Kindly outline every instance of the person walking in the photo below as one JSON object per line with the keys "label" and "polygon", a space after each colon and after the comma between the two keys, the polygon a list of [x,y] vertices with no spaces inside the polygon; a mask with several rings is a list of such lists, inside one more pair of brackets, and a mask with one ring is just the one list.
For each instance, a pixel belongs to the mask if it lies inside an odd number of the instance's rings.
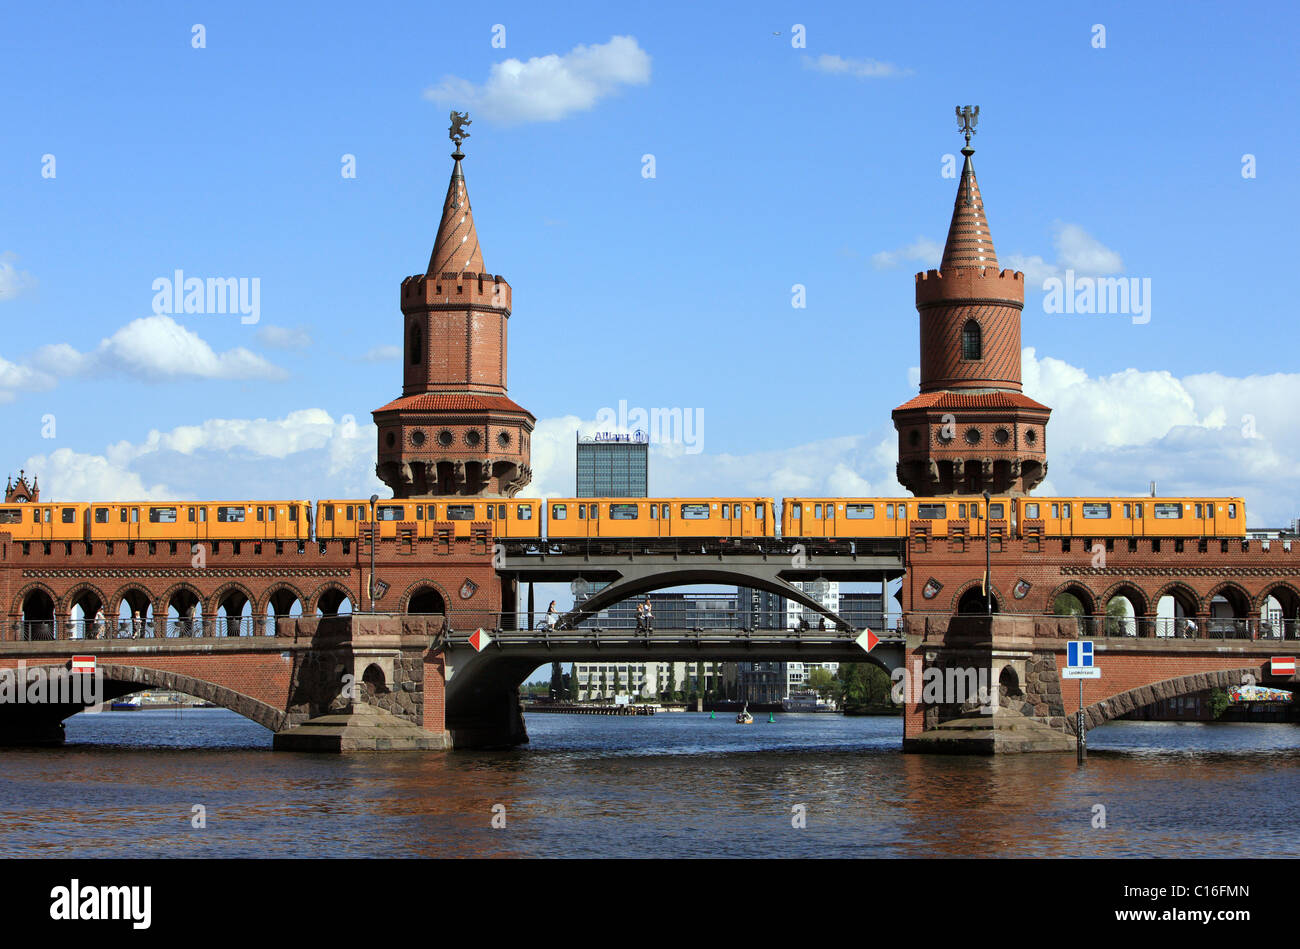
{"label": "person walking", "polygon": [[653,616],[651,602],[648,595],[643,605],[644,615],[644,627],[647,632],[652,630],[653,624]]}
{"label": "person walking", "polygon": [[94,639],[103,639],[105,634],[105,615],[101,606],[97,611],[94,618]]}
{"label": "person walking", "polygon": [[558,612],[556,606],[556,601],[552,600],[549,605],[547,610],[546,619],[548,631],[554,632],[558,619]]}

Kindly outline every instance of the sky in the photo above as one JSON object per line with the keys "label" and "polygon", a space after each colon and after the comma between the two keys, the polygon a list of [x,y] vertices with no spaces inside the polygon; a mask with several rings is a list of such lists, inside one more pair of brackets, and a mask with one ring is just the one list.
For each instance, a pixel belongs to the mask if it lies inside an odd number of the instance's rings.
{"label": "sky", "polygon": [[[486,268],[511,282],[509,395],[537,417],[530,496],[573,492],[573,436],[620,407],[681,409],[693,436],[651,445],[650,490],[657,495],[900,495],[890,410],[917,393],[919,356],[913,273],[937,266],[952,209],[962,143],[953,106],[979,104],[974,160],[1000,264],[1027,274],[1022,332],[1025,392],[1054,409],[1046,434],[1050,471],[1038,494],[1174,494],[1245,495],[1251,526],[1281,526],[1300,514],[1294,475],[1300,460],[1294,295],[1299,13],[1294,5],[1132,4],[1098,2],[985,6],[977,19],[966,4],[754,3],[739,11],[670,3],[288,5],[232,2],[212,7],[173,3],[9,5],[0,34],[0,321],[0,410],[7,471],[35,473],[48,500],[388,496],[373,474],[376,438],[369,412],[400,394],[400,280],[427,267],[450,171],[449,110],[471,113],[464,167]],[[1053,312],[1044,281],[1119,276],[1143,289],[1145,313]],[[247,312],[172,313],[155,286],[175,276],[243,281]]]}

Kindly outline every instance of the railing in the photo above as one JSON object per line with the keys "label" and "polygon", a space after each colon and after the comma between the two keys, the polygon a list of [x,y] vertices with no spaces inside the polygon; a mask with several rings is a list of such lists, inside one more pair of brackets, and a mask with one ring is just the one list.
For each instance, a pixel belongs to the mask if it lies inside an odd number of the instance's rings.
{"label": "railing", "polygon": [[[1231,618],[1227,617],[1173,618],[1039,614],[994,614],[1006,616],[1023,616],[1053,624],[1075,622],[1080,638],[1240,641],[1300,641],[1300,620],[1290,619]],[[919,633],[923,631],[925,614],[913,614],[903,618],[902,628],[906,631],[909,627]],[[950,613],[930,615],[952,618]]]}
{"label": "railing", "polygon": [[217,617],[158,621],[152,619],[121,619],[100,623],[78,620],[19,622],[13,624],[8,640],[29,642],[90,640],[215,638],[236,637],[276,636],[276,628],[274,619],[254,617],[230,618]]}
{"label": "railing", "polygon": [[791,619],[788,610],[763,611],[710,609],[662,611],[643,620],[622,610],[613,615],[609,610],[586,611],[580,609],[556,614],[553,625],[545,611],[520,611],[497,613],[453,611],[446,616],[451,629],[463,629],[467,623],[458,621],[463,617],[477,626],[506,630],[561,631],[642,631],[663,628],[696,631],[720,630],[749,631],[854,631],[856,636],[868,627],[878,634],[897,628],[898,616],[883,618],[878,614],[851,618],[855,621],[841,627],[822,615],[806,611],[798,619]]}

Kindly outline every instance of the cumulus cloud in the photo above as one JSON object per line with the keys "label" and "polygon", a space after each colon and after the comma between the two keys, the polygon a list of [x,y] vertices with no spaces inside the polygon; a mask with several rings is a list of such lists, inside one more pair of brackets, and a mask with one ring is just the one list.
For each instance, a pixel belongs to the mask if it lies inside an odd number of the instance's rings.
{"label": "cumulus cloud", "polygon": [[492,65],[488,79],[480,85],[459,77],[446,77],[437,85],[426,90],[425,97],[433,102],[504,123],[555,121],[592,108],[601,100],[615,94],[627,85],[644,85],[650,81],[651,58],[632,36],[613,36],[607,44],[577,45],[565,55],[551,54],[522,61],[512,58]]}
{"label": "cumulus cloud", "polygon": [[21,293],[34,288],[37,282],[34,276],[27,272],[17,269],[14,262],[19,258],[12,252],[0,253],[0,302],[15,298]]}
{"label": "cumulus cloud", "polygon": [[287,377],[287,373],[245,348],[239,347],[218,353],[196,333],[182,326],[166,314],[135,319],[101,342],[93,351],[81,352],[65,342],[39,348],[30,360],[33,367],[52,376],[91,376],[119,374],[153,383],[181,379],[250,379],[279,380]]}
{"label": "cumulus cloud", "polygon": [[858,78],[894,78],[912,75],[913,70],[901,68],[893,64],[871,59],[855,59],[829,54],[823,54],[815,58],[804,55],[803,60],[805,68],[829,74],[846,75]]}
{"label": "cumulus cloud", "polygon": [[359,357],[360,361],[372,363],[380,363],[397,361],[401,358],[402,352],[400,347],[396,345],[380,345],[371,349]]}
{"label": "cumulus cloud", "polygon": [[1103,276],[1117,274],[1123,271],[1124,265],[1120,254],[1104,245],[1078,225],[1058,222],[1054,226],[1053,242],[1056,249],[1057,262],[1051,264],[1040,255],[1008,255],[1002,261],[1004,266],[1024,272],[1026,287],[1041,287],[1043,281],[1049,278],[1062,276],[1067,269],[1080,276]]}
{"label": "cumulus cloud", "polygon": [[939,266],[943,249],[942,245],[923,237],[918,237],[913,243],[894,250],[878,252],[872,256],[872,266],[879,270],[897,269],[904,263],[915,263],[926,269],[933,269]]}
{"label": "cumulus cloud", "polygon": [[16,364],[0,357],[0,404],[12,402],[20,392],[44,391],[54,386],[55,380],[47,374],[23,365]]}

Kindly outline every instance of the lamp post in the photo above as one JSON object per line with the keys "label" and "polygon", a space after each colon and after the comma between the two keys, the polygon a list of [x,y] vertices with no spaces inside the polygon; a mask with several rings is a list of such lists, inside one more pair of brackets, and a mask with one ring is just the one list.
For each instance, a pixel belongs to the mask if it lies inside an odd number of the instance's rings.
{"label": "lamp post", "polygon": [[368,584],[368,593],[370,605],[370,612],[374,614],[374,584],[376,535],[375,506],[379,495],[371,495],[370,500],[371,527],[370,546],[371,560]]}
{"label": "lamp post", "polygon": [[985,539],[986,561],[985,586],[986,614],[991,617],[992,613],[990,557],[991,546],[989,509],[990,493],[986,490],[982,493],[985,504]]}

